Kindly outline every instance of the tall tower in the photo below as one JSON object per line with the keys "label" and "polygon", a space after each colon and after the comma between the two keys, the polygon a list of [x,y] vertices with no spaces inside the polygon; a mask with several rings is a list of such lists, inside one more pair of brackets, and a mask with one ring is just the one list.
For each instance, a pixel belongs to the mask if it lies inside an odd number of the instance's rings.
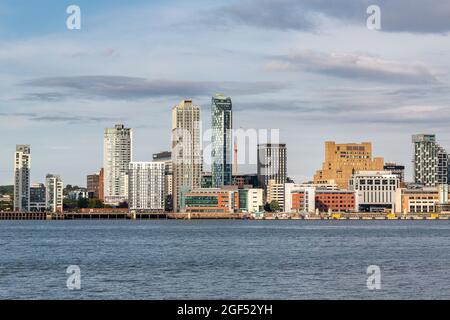
{"label": "tall tower", "polygon": [[132,160],[133,148],[133,134],[132,129],[126,128],[121,123],[112,128],[107,128],[104,132],[104,199],[105,203],[110,204],[117,204],[128,199],[128,184],[126,180],[128,177],[129,164]]}
{"label": "tall tower", "polygon": [[17,145],[14,160],[14,211],[22,212],[26,212],[30,211],[30,181],[31,159],[31,149],[29,145]]}
{"label": "tall tower", "polygon": [[266,144],[258,144],[258,162],[257,166],[258,180],[260,185],[266,190],[270,180],[275,184],[285,184],[287,180],[287,151],[286,144],[279,144],[270,143]]}
{"label": "tall tower", "polygon": [[180,210],[184,210],[183,194],[193,189],[201,187],[201,178],[203,166],[203,160],[200,139],[201,122],[200,117],[200,107],[193,105],[192,100],[184,100],[172,109],[172,153],[171,153],[173,165],[173,208],[175,212],[179,212]]}
{"label": "tall tower", "polygon": [[412,141],[414,145],[414,158],[413,162],[415,183],[424,185],[425,186],[435,187],[439,185],[448,184],[449,182],[449,155],[445,149],[436,142],[436,138],[434,134],[418,134],[412,136]]}
{"label": "tall tower", "polygon": [[219,94],[212,97],[212,150],[211,154],[212,164],[212,187],[220,187],[232,184],[232,115],[232,103],[231,98]]}

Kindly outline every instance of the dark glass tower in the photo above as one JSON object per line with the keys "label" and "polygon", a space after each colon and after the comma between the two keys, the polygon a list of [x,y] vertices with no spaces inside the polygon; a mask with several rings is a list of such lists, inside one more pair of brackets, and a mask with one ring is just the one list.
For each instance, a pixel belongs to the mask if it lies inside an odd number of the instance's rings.
{"label": "dark glass tower", "polygon": [[212,187],[219,187],[232,184],[232,151],[232,103],[231,98],[220,95],[215,95],[212,99],[212,150],[211,154],[212,164]]}

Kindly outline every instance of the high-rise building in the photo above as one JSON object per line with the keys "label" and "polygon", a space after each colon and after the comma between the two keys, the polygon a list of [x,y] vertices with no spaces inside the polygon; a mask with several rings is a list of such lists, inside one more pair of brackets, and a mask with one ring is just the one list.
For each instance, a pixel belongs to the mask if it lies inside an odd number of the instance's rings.
{"label": "high-rise building", "polygon": [[212,103],[211,107],[212,111],[212,148],[211,152],[212,168],[212,179],[213,187],[219,187],[232,184],[232,156],[233,152],[232,141],[232,102],[230,98],[220,94],[212,97]]}
{"label": "high-rise building", "polygon": [[434,134],[418,134],[412,136],[412,141],[414,145],[414,157],[413,161],[414,175],[414,180],[416,184],[418,184],[429,187],[434,187],[443,184],[449,184],[449,155],[445,149],[436,142],[436,138]]}
{"label": "high-rise building", "polygon": [[104,193],[105,203],[110,204],[117,204],[126,200],[128,196],[127,179],[127,173],[129,168],[129,164],[132,160],[133,154],[133,132],[131,128],[126,128],[121,123],[113,128],[105,128],[104,135]]}
{"label": "high-rise building", "polygon": [[384,166],[384,171],[391,171],[391,172],[399,177],[401,183],[405,182],[405,175],[404,177],[405,166],[396,164],[395,162],[386,162]]}
{"label": "high-rise building", "polygon": [[279,144],[270,143],[266,144],[258,144],[257,165],[257,172],[259,184],[267,193],[267,187],[270,180],[273,180],[273,184],[280,184],[284,185],[287,181],[287,151],[286,144]]}
{"label": "high-rise building", "polygon": [[349,182],[355,172],[364,170],[365,171],[382,171],[384,168],[384,159],[380,157],[376,157],[372,159],[372,144],[369,142],[364,142],[360,144],[353,143],[345,144],[337,144],[332,141],[327,141],[325,144],[325,161],[323,162],[322,169],[317,171],[314,177],[314,183],[321,184],[325,184],[336,183],[340,189],[348,189]]}
{"label": "high-rise building", "polygon": [[184,209],[183,197],[186,193],[201,186],[201,178],[203,166],[203,161],[200,137],[201,124],[200,111],[200,107],[193,105],[192,100],[183,100],[180,104],[175,106],[172,110],[172,147],[173,177],[173,206],[175,213]]}
{"label": "high-rise building", "polygon": [[30,211],[30,182],[31,160],[31,149],[29,145],[17,145],[15,154],[14,159],[14,210],[20,212],[26,212]]}
{"label": "high-rise building", "polygon": [[56,213],[63,213],[63,197],[64,199],[63,190],[63,182],[60,176],[52,174],[48,174],[46,177],[46,207],[49,212]]}
{"label": "high-rise building", "polygon": [[164,186],[165,164],[164,162],[131,162],[129,165],[129,209],[135,211],[144,211],[148,210],[157,211],[164,211]]}
{"label": "high-rise building", "polygon": [[87,176],[87,189],[88,197],[91,199],[99,199],[99,179],[100,175],[98,174],[92,174]]}
{"label": "high-rise building", "polygon": [[30,188],[30,211],[33,212],[44,212],[46,209],[46,190],[45,185],[41,183],[36,183],[38,184],[32,184]]}

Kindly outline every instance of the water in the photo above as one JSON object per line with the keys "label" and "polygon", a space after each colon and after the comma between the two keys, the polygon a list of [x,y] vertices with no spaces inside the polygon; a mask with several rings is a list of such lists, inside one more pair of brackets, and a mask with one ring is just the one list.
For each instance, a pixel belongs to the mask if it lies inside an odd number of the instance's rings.
{"label": "water", "polygon": [[[0,298],[5,299],[361,299],[450,299],[450,221],[196,221],[165,221],[0,221]],[[75,291],[66,288],[66,268],[70,265],[79,265],[81,269],[81,290]],[[381,290],[368,291],[366,270],[369,265],[378,265],[381,269]]]}

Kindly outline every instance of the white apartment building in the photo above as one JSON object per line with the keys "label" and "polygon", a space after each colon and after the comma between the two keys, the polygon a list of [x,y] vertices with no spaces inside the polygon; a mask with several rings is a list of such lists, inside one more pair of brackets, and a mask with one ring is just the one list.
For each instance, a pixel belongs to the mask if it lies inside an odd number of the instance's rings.
{"label": "white apartment building", "polygon": [[449,171],[450,164],[449,160],[450,156],[445,149],[436,142],[436,138],[434,134],[419,134],[417,135],[413,135],[412,140],[414,147],[414,158],[413,162],[414,168],[414,179],[416,184],[420,184],[427,187],[436,187],[439,185],[444,184],[444,185],[449,183],[450,169]]}
{"label": "white apartment building", "polygon": [[31,160],[31,149],[29,145],[17,145],[15,154],[14,159],[14,210],[20,212],[30,212],[30,182]]}
{"label": "white apartment building", "polygon": [[306,212],[311,213],[315,213],[315,189],[324,190],[338,190],[338,186],[334,183],[326,184],[304,183],[297,184],[295,183],[286,183],[285,186],[284,202],[285,212],[290,213],[295,212],[292,207],[292,193],[297,192],[305,192],[305,202],[304,206]]}
{"label": "white apartment building", "polygon": [[350,181],[350,189],[357,192],[356,199],[356,208],[361,212],[381,212],[387,209],[391,210],[394,209],[396,189],[400,187],[400,181],[399,176],[388,171],[359,171],[355,173]]}
{"label": "white apartment building", "polygon": [[264,205],[263,200],[263,189],[253,188],[249,189],[248,188],[247,197],[247,209],[249,213],[252,213],[261,212]]}
{"label": "white apartment building", "polygon": [[104,191],[105,203],[115,205],[128,199],[127,175],[129,164],[132,160],[133,154],[133,132],[131,128],[126,128],[121,123],[112,128],[106,128],[104,132]]}
{"label": "white apartment building", "polygon": [[63,213],[63,198],[64,200],[63,191],[63,182],[59,175],[49,174],[46,177],[46,205],[47,211],[54,213],[58,212],[59,213]]}
{"label": "white apartment building", "polygon": [[128,191],[129,199],[129,207],[130,211],[145,211],[149,210],[156,211],[164,211],[164,186],[165,166],[165,162],[131,162],[129,165],[129,193]]}

